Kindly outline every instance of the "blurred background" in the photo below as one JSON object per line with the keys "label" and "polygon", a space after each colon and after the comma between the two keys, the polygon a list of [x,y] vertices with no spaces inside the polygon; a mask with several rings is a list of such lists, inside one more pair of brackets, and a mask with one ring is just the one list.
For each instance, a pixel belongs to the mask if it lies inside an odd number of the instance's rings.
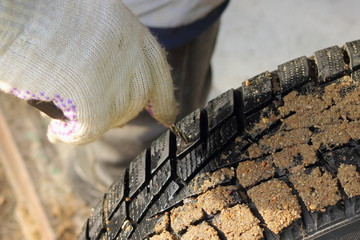
{"label": "blurred background", "polygon": [[[360,19],[359,15],[360,1],[352,0],[305,0],[301,1],[275,0],[270,1],[262,0],[232,0],[222,18],[221,25],[216,48],[212,63],[213,67],[213,84],[209,99],[231,88],[236,88],[240,86],[241,82],[262,72],[276,70],[278,65],[301,56],[311,56],[313,52],[334,45],[342,46],[346,42],[360,39]],[[38,194],[58,239],[74,239],[88,216],[91,207],[83,203],[70,187],[65,175],[65,168],[62,160],[65,146],[53,145],[46,140],[46,124],[41,120],[37,111],[17,99],[5,95],[0,93],[0,105],[26,166],[32,178]],[[0,165],[0,239],[39,239],[37,233],[29,234],[25,238],[20,231],[27,224],[31,225],[37,219],[31,219],[19,204],[5,176],[5,169]],[[19,224],[15,216],[14,211],[22,219]]]}
{"label": "blurred background", "polygon": [[360,1],[352,0],[321,0],[313,1],[309,0],[301,1],[275,0],[270,1],[260,0],[231,0],[222,18],[217,44],[213,60],[214,81],[210,99],[229,89],[238,87],[245,80],[267,70],[271,71],[276,70],[278,65],[301,56],[310,56],[317,50],[335,45],[343,46],[345,42],[360,39],[360,19],[359,15]]}

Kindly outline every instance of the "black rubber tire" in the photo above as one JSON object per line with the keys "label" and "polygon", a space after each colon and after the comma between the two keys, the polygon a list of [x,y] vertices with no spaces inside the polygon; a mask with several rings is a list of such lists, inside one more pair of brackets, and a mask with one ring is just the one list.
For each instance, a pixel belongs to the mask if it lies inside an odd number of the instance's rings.
{"label": "black rubber tire", "polygon": [[[169,131],[153,142],[152,146],[131,163],[129,169],[125,170],[93,210],[78,239],[146,239],[156,234],[155,227],[165,213],[184,204],[184,200],[199,195],[199,191],[194,189],[194,180],[201,186],[204,174],[231,167],[236,168],[239,163],[250,159],[247,149],[267,134],[278,132],[282,123],[281,118],[267,124],[265,128],[256,128],[256,123],[269,116],[270,112],[277,114],[277,107],[282,106],[284,97],[294,90],[305,95],[323,91],[325,86],[338,81],[345,76],[351,77],[353,82],[360,82],[360,40],[347,43],[342,48],[335,46],[318,51],[311,57],[301,57],[280,65],[277,70],[260,74],[243,83],[240,88],[230,90],[210,101],[204,109],[195,111],[180,121],[176,125],[188,138],[190,142],[186,143]],[[237,202],[245,203],[255,217],[259,219],[263,234],[263,239],[360,239],[360,196],[349,197],[346,195],[342,185],[337,181],[341,198],[335,205],[325,207],[325,211],[310,211],[294,185],[289,179],[289,172],[270,163],[277,170],[269,179],[259,179],[256,183],[246,187],[242,186],[236,177],[224,178],[210,187],[233,185],[238,188]],[[277,179],[286,183],[301,206],[301,217],[276,234],[268,228],[256,205],[248,195],[248,190],[273,179]],[[335,180],[338,168],[341,163],[355,165],[358,173],[360,168],[360,141],[356,138],[332,148],[321,148],[315,152],[320,161],[305,167],[309,169],[319,168],[329,172]],[[225,233],[212,225],[213,214],[206,214],[199,220],[190,224],[195,225],[206,220],[213,227],[221,239],[227,239]],[[163,228],[174,233],[170,224]],[[185,230],[173,235],[179,237]],[[256,157],[256,160],[263,159],[263,155]]]}

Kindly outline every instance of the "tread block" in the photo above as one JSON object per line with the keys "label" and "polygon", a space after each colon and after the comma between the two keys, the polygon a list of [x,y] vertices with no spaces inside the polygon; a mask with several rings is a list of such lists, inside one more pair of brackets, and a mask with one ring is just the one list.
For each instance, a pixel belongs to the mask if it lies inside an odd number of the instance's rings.
{"label": "tread block", "polygon": [[360,197],[352,197],[354,198],[349,198],[344,200],[345,210],[345,212],[346,216],[350,217],[355,215],[357,211],[360,212]]}
{"label": "tread block", "polygon": [[125,173],[126,175],[125,170],[120,172],[119,176],[115,182],[110,186],[109,191],[109,192],[105,194],[104,202],[105,201],[106,202],[106,206],[108,206],[104,209],[105,213],[105,215],[109,220],[113,214],[115,209],[116,209],[123,199],[124,197],[124,193],[125,187],[124,189]]}
{"label": "tread block", "polygon": [[304,55],[303,57],[297,58],[288,62],[285,63],[278,66],[278,72],[280,83],[280,88],[282,93],[287,92],[304,83],[309,81],[310,79],[310,66],[309,61]]}
{"label": "tread block", "polygon": [[355,207],[354,208],[356,213],[360,213],[360,197],[356,197],[355,200],[355,205],[354,203]]}
{"label": "tread block", "polygon": [[97,205],[96,207],[92,209],[88,224],[89,236],[91,240],[96,240],[100,238],[105,229],[103,211],[103,200],[101,200]]}
{"label": "tread block", "polygon": [[318,67],[318,81],[322,84],[340,77],[342,77],[347,69],[347,65],[345,64],[343,54],[341,49],[337,46],[333,46],[322,50],[316,51],[314,55],[315,57],[315,61]]}
{"label": "tread block", "polygon": [[226,92],[222,94],[208,102],[207,106],[205,108],[208,118],[208,131],[210,132],[222,122],[224,121],[231,116],[234,112],[234,91],[235,90],[231,89]]}
{"label": "tread block", "polygon": [[126,218],[126,203],[124,200],[122,203],[109,221],[108,221],[106,230],[108,235],[108,238],[113,239],[115,239],[121,230],[121,228]]}
{"label": "tread block", "polygon": [[255,109],[261,105],[265,103],[271,99],[273,94],[272,91],[272,76],[270,72],[264,72],[242,83],[242,93],[244,109],[244,113],[246,114],[251,111]]}
{"label": "tread block", "polygon": [[129,215],[132,220],[137,221],[143,216],[146,210],[150,205],[155,197],[165,186],[168,181],[171,177],[171,165],[170,161],[167,161],[155,174],[150,182],[148,187],[146,187],[130,202],[129,207]]}
{"label": "tread block", "polygon": [[160,216],[156,216],[156,217],[149,219],[143,220],[136,228],[134,232],[131,237],[131,239],[135,240],[144,239],[155,232],[154,230],[155,226],[161,218]]}
{"label": "tread block", "polygon": [[132,197],[135,192],[144,184],[147,178],[147,170],[146,172],[147,164],[147,150],[144,151],[144,152],[140,154],[137,158],[130,163],[129,172],[129,187],[130,191],[129,193],[129,197]]}
{"label": "tread block", "polygon": [[177,166],[176,171],[178,176],[184,181],[188,181],[191,176],[197,172],[202,165],[207,159],[209,157],[224,146],[229,140],[237,134],[238,127],[237,120],[236,116],[233,117],[217,128],[211,133],[209,134],[207,142],[207,148],[208,149],[204,150],[204,145],[200,145],[193,149],[193,150],[177,161]]}
{"label": "tread block", "polygon": [[238,125],[237,120],[234,115],[233,117],[226,121],[226,122],[209,134],[206,145],[208,149],[204,150],[204,145],[199,145],[194,149],[177,162],[177,166],[176,171],[178,176],[184,181],[188,181],[193,175],[199,171],[199,169],[206,160],[217,151],[223,147],[233,137],[237,134]]}
{"label": "tread block", "polygon": [[237,118],[234,116],[226,122],[210,134],[209,134],[207,142],[207,147],[206,156],[209,157],[222,148],[231,138],[237,134],[238,127]]}
{"label": "tread block", "polygon": [[116,239],[129,239],[130,235],[132,234],[134,230],[134,226],[132,225],[130,221],[125,221],[124,225],[122,227],[122,231],[120,233],[118,238]]}
{"label": "tread block", "polygon": [[201,113],[200,109],[198,109],[188,115],[177,123],[176,122],[176,127],[180,129],[187,137],[188,139],[188,143],[185,143],[181,138],[177,137],[176,139],[177,153],[176,151],[177,156],[178,156],[183,153],[189,148],[195,144],[200,140],[200,117]]}
{"label": "tread block", "polygon": [[244,149],[249,143],[246,139],[239,137],[237,137],[233,142],[226,146],[226,147],[222,152],[222,154],[220,154],[211,159],[210,161],[204,169],[207,172],[216,170],[238,162],[243,161],[247,158],[243,153],[244,153]]}
{"label": "tread block", "polygon": [[360,196],[357,196],[355,197],[344,200],[345,204],[346,215],[350,217],[360,213]]}
{"label": "tread block", "polygon": [[171,177],[172,170],[171,163],[170,161],[167,161],[163,167],[154,175],[149,184],[149,186],[151,190],[151,194],[154,196],[158,194],[165,186],[164,186],[168,181]]}
{"label": "tread block", "polygon": [[189,178],[198,168],[206,159],[206,153],[204,149],[204,145],[202,144],[201,144],[188,153],[182,158],[177,161],[176,171],[178,176],[184,181],[187,181]]}
{"label": "tread block", "polygon": [[148,188],[144,188],[144,190],[140,192],[132,202],[130,202],[129,207],[129,214],[130,218],[136,221],[145,213],[145,211],[150,204],[150,202],[153,196],[149,193]]}
{"label": "tread block", "polygon": [[[143,231],[141,231],[142,225],[143,224],[139,224],[135,229],[133,233],[130,238],[130,240],[146,239],[143,235]],[[146,224],[143,225],[146,226]]]}
{"label": "tread block", "polygon": [[149,218],[154,216],[165,211],[181,202],[185,199],[193,196],[198,194],[198,192],[194,189],[193,189],[186,187],[182,187],[177,183],[173,181],[172,181],[164,192],[159,198],[156,202],[149,210],[147,217]]}
{"label": "tread block", "polygon": [[360,40],[355,40],[357,41],[347,42],[344,47],[347,52],[349,56],[350,64],[350,68],[351,70],[355,70],[360,68]]}
{"label": "tread block", "polygon": [[[184,198],[179,199],[179,197],[176,193],[181,189],[180,185],[173,181],[171,181],[165,189],[164,191],[158,199],[151,207],[148,212],[148,217],[152,217],[164,211],[170,207],[174,205],[183,199]],[[180,196],[183,197],[183,195]]]}
{"label": "tread block", "polygon": [[169,158],[170,154],[170,131],[167,131],[163,134],[156,140],[151,144],[151,173],[153,173],[165,160]]}
{"label": "tread block", "polygon": [[314,221],[317,228],[317,230],[327,227],[335,223],[336,222],[343,220],[345,218],[345,214],[344,207],[342,206],[335,205],[327,208],[328,209],[324,212],[317,212],[311,213],[311,216]]}
{"label": "tread block", "polygon": [[289,240],[302,239],[303,237],[303,229],[301,226],[303,225],[301,219],[298,219],[292,224],[288,227],[282,230],[279,234],[281,240]]}

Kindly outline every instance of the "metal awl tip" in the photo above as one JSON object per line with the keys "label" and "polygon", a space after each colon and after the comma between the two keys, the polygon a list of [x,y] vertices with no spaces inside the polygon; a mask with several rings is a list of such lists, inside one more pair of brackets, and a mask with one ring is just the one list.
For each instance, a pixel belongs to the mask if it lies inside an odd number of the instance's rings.
{"label": "metal awl tip", "polygon": [[187,144],[189,143],[189,139],[188,138],[182,130],[177,127],[173,124],[170,127],[170,131],[174,133],[176,136],[180,138]]}

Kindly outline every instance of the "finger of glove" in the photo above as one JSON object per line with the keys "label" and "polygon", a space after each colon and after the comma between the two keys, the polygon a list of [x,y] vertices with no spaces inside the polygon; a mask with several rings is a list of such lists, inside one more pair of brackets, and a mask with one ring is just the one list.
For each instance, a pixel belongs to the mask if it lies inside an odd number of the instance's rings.
{"label": "finger of glove", "polygon": [[79,145],[89,143],[97,139],[109,129],[109,117],[107,114],[103,113],[101,118],[97,117],[91,117],[91,114],[87,114],[89,117],[83,117],[75,118],[71,120],[65,121],[53,119],[49,124],[47,134],[49,141],[54,143],[58,142],[62,142]]}
{"label": "finger of glove", "polygon": [[147,104],[152,86],[151,75],[146,59],[139,59],[138,65],[134,68],[134,72],[131,74],[131,78],[126,87],[125,86],[126,91],[122,91],[122,93],[118,96],[117,96],[113,106],[111,115],[112,117],[111,122],[111,127],[117,127],[122,126],[137,116],[144,108]]}
{"label": "finger of glove", "polygon": [[168,63],[167,63],[165,51],[159,46],[157,42],[153,36],[150,35],[145,38],[145,53],[150,70],[152,82],[152,87],[150,95],[149,104],[147,109],[154,118],[164,125],[168,127],[175,121],[178,110],[174,94],[174,89],[170,71],[170,67]]}
{"label": "finger of glove", "polygon": [[[145,55],[142,59],[140,56],[136,66],[128,66],[132,68],[129,73],[130,80],[126,81],[122,80],[123,75],[122,73],[123,69],[119,69],[118,75],[115,73],[111,88],[106,90],[106,94],[110,97],[111,101],[100,101],[89,103],[91,99],[84,101],[81,108],[82,112],[78,112],[78,118],[68,121],[53,120],[49,126],[48,131],[48,137],[50,141],[55,142],[60,141],[75,144],[82,144],[90,142],[96,139],[110,128],[119,127],[124,125],[129,121],[136,117],[144,108],[149,99],[150,91],[152,87],[151,74],[146,59]],[[88,109],[90,113],[82,115],[84,109]],[[100,103],[106,105],[97,105]],[[100,99],[98,97],[94,99]],[[78,99],[79,101],[84,99]]]}

